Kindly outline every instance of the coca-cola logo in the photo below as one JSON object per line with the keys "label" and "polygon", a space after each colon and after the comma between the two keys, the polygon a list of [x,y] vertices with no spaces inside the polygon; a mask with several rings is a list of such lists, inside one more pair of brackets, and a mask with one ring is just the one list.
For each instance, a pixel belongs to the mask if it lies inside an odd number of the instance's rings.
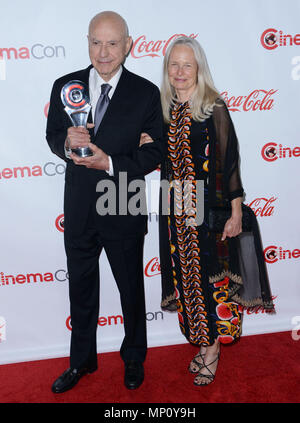
{"label": "coca-cola logo", "polygon": [[[248,315],[255,314],[262,314],[266,313],[271,312],[271,310],[265,309],[263,305],[259,305],[251,307],[239,305],[239,310],[243,313]],[[272,301],[273,301],[274,303],[277,298],[277,296],[271,296]]]}
{"label": "coca-cola logo", "polygon": [[165,40],[157,40],[155,41],[151,40],[147,40],[146,35],[142,35],[137,38],[133,43],[130,54],[133,58],[138,59],[145,57],[150,57],[152,58],[164,56],[166,52],[167,48],[172,41],[181,36],[187,36],[194,39],[199,35],[195,34],[185,35],[187,34],[175,34]]}
{"label": "coca-cola logo", "polygon": [[283,31],[279,30],[279,31],[273,28],[267,28],[261,35],[260,40],[261,44],[265,49],[269,50],[273,50],[280,46],[281,47],[297,45],[300,45],[300,34],[291,35],[289,34],[284,34]]}
{"label": "coca-cola logo", "polygon": [[256,216],[265,217],[272,216],[274,213],[274,207],[273,203],[278,199],[276,197],[264,198],[266,197],[261,197],[253,200],[249,203],[247,204],[254,212]]}
{"label": "coca-cola logo", "polygon": [[145,267],[145,276],[150,277],[152,277],[160,274],[161,272],[160,265],[158,257],[154,257],[149,261]]}
{"label": "coca-cola logo", "polygon": [[58,231],[63,232],[64,232],[64,214],[62,214],[58,216],[55,221],[55,225],[58,230]]}
{"label": "coca-cola logo", "polygon": [[279,159],[291,158],[296,157],[300,157],[300,148],[299,146],[293,147],[285,147],[281,144],[278,144],[274,142],[269,142],[262,147],[261,151],[261,155],[264,160],[268,162],[273,162]]}
{"label": "coca-cola logo", "polygon": [[290,249],[284,249],[281,247],[279,247],[273,245],[266,247],[264,250],[264,257],[266,262],[270,264],[272,264],[278,261],[278,260],[295,259],[300,257],[300,249],[288,250]]}
{"label": "coca-cola logo", "polygon": [[262,111],[271,110],[274,105],[274,99],[270,97],[272,97],[278,90],[271,89],[269,90],[258,89],[253,91],[248,95],[240,96],[230,96],[227,91],[222,92],[221,94],[229,110],[233,112],[240,111],[246,111],[244,112],[253,111]]}

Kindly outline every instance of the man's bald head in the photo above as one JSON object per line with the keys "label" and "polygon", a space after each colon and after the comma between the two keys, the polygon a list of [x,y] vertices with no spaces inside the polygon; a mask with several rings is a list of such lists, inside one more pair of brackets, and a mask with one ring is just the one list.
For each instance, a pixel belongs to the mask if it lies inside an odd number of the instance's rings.
{"label": "man's bald head", "polygon": [[110,22],[115,25],[119,26],[122,31],[124,35],[124,37],[128,37],[129,36],[129,32],[127,24],[125,20],[122,16],[115,12],[111,11],[104,11],[99,13],[92,18],[90,22],[88,32],[89,36],[95,25],[98,25],[106,21]]}

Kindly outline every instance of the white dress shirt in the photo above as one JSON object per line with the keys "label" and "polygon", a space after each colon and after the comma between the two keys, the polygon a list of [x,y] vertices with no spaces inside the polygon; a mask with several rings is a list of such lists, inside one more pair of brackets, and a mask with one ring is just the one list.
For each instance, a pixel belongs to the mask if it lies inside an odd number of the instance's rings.
{"label": "white dress shirt", "polygon": [[96,106],[101,93],[101,84],[108,84],[112,87],[109,92],[108,95],[111,100],[122,73],[122,65],[117,73],[108,81],[104,81],[96,70],[95,68],[91,68],[89,76],[89,89],[90,103],[92,107],[92,113],[93,121],[94,123],[94,118]]}
{"label": "white dress shirt", "polygon": [[[101,94],[101,84],[108,84],[112,87],[108,94],[110,101],[116,88],[122,73],[122,67],[121,65],[118,71],[109,81],[104,81],[94,67],[90,69],[89,80],[89,91],[90,103],[92,107],[91,109],[93,121],[94,122],[95,111],[98,100]],[[108,156],[109,160],[109,170],[106,172],[111,176],[113,176],[113,169],[112,160],[110,156]],[[65,148],[65,156],[69,158],[70,151]]]}

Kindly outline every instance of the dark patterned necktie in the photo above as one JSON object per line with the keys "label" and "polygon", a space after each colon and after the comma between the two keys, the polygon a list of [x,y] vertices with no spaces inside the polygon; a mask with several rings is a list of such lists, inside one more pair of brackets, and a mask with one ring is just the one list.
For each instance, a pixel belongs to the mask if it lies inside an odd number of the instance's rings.
{"label": "dark patterned necktie", "polygon": [[102,84],[101,87],[101,94],[98,100],[95,111],[94,122],[95,124],[94,131],[95,135],[97,131],[102,120],[109,103],[109,99],[108,94],[110,90],[112,87],[108,84]]}

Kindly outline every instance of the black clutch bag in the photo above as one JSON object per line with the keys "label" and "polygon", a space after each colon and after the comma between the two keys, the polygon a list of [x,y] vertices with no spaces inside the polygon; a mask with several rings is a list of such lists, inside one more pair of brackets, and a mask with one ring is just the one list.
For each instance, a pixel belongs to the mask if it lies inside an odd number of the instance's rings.
{"label": "black clutch bag", "polygon": [[[213,207],[209,209],[209,214],[208,221],[209,231],[213,232],[222,233],[226,222],[231,216],[231,206],[226,206],[224,207]],[[244,204],[242,204],[242,232],[248,232],[252,230],[252,219],[253,213],[252,209]]]}

